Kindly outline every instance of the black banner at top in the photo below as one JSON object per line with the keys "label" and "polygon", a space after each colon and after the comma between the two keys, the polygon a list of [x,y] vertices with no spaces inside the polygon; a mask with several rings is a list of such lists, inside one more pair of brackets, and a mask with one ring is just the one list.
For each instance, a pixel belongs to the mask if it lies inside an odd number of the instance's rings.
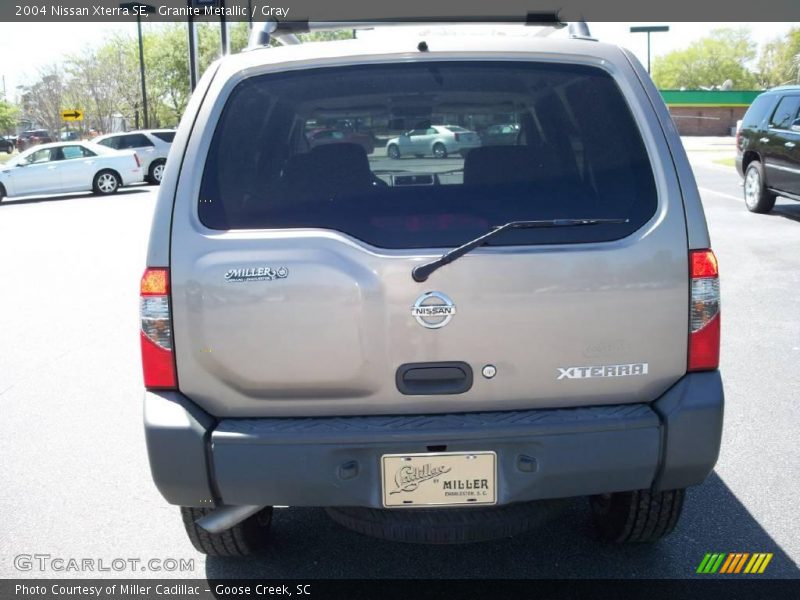
{"label": "black banner at top", "polygon": [[561,21],[630,22],[661,21],[800,22],[800,0],[770,0],[766,2],[735,2],[724,0],[539,0],[406,0],[399,2],[368,0],[145,0],[135,2],[115,0],[1,0],[0,5],[0,21],[23,22],[131,21],[139,18],[143,21],[185,21],[190,17],[199,20],[212,20],[224,16],[230,21],[263,21],[269,19],[293,21],[365,21],[384,20],[418,22],[483,21],[508,22],[523,22],[532,14],[556,14]]}

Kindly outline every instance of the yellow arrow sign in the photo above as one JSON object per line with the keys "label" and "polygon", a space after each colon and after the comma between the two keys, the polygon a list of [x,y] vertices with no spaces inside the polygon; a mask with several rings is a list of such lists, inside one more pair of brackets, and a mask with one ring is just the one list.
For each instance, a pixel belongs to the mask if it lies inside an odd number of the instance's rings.
{"label": "yellow arrow sign", "polygon": [[83,121],[83,110],[77,109],[69,109],[61,111],[61,116],[64,121]]}

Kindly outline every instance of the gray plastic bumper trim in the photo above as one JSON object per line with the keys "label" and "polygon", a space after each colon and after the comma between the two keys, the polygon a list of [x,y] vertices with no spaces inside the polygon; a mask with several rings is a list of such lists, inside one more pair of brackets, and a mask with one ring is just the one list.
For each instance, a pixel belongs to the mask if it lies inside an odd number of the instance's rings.
{"label": "gray plastic bumper trim", "polygon": [[213,506],[215,501],[226,505],[381,506],[380,459],[382,454],[419,453],[446,448],[447,452],[490,450],[497,452],[498,502],[502,504],[535,499],[566,497],[638,489],[674,489],[701,483],[713,468],[719,452],[724,398],[719,372],[688,374],[654,403],[562,409],[430,415],[239,419],[215,420],[177,392],[147,393],[145,397],[146,436],[153,477],[159,490],[170,503],[188,506]]}
{"label": "gray plastic bumper trim", "polygon": [[689,373],[652,404],[662,422],[664,446],[662,450],[660,469],[653,487],[657,490],[678,489],[701,483],[711,472],[717,460],[721,444],[724,408],[724,391],[719,371]]}
{"label": "gray plastic bumper trim", "polygon": [[209,477],[207,455],[207,439],[216,421],[177,391],[147,391],[144,400],[144,414],[145,436],[152,475],[155,485],[169,503],[183,506],[212,507],[216,504]]}

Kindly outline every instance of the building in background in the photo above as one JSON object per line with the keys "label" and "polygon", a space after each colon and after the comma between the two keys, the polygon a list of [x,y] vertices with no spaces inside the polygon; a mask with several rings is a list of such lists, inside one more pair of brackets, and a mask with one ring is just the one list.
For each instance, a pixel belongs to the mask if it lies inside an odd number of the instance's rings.
{"label": "building in background", "polygon": [[751,103],[763,91],[691,90],[659,90],[681,135],[694,136],[721,136],[734,135],[737,121],[741,119]]}

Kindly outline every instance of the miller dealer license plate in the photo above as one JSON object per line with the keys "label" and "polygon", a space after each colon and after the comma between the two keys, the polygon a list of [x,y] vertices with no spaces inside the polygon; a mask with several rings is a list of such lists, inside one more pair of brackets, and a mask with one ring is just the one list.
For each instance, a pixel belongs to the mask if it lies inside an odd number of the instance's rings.
{"label": "miller dealer license plate", "polygon": [[494,451],[463,453],[459,452],[394,455],[383,455],[381,461],[383,500],[383,507],[410,507],[489,505],[496,503],[496,455]]}

